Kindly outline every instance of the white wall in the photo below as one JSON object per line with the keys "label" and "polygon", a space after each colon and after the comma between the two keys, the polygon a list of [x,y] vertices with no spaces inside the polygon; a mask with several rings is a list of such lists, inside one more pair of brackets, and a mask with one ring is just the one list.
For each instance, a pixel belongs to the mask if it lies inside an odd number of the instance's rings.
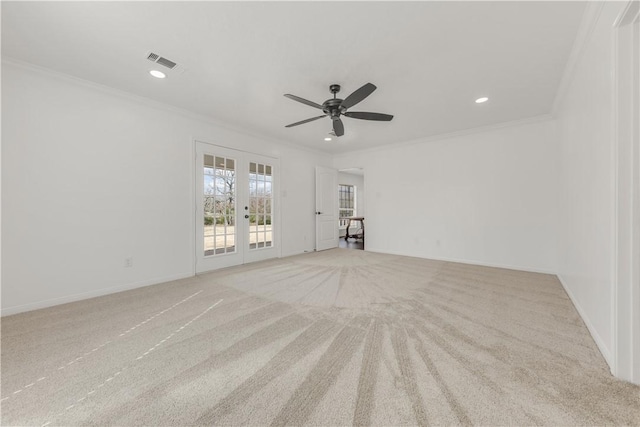
{"label": "white wall", "polygon": [[[221,127],[177,110],[97,86],[15,64],[3,63],[2,76],[2,247],[2,312],[7,314],[192,275],[194,263],[193,138],[229,147],[281,158],[282,256],[300,253],[315,248],[314,187],[314,166],[330,164],[330,157],[261,139]],[[124,268],[125,257],[133,257],[133,268]]]}
{"label": "white wall", "polygon": [[427,139],[410,144],[392,146],[385,149],[357,152],[334,158],[334,167],[341,168],[357,164],[364,167],[366,176],[367,236],[367,250],[506,267],[537,271],[556,272],[557,246],[558,186],[559,174],[557,133],[554,121],[547,119],[437,139]]}
{"label": "white wall", "polygon": [[558,104],[557,112],[561,145],[562,193],[561,217],[562,243],[559,259],[559,277],[591,332],[603,355],[611,367],[614,361],[614,333],[613,312],[615,225],[615,161],[613,107],[614,81],[613,52],[614,22],[627,2],[605,2],[596,6],[598,12],[586,37],[576,53],[576,62],[567,79],[568,83]]}

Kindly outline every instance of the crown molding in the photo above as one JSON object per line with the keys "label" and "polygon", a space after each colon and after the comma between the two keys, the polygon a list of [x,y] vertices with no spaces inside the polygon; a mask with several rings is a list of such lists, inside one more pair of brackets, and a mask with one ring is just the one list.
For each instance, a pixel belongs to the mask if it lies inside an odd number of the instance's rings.
{"label": "crown molding", "polygon": [[627,4],[616,20],[613,25],[616,28],[627,25],[633,22],[637,18],[640,13],[640,0],[628,0]]}
{"label": "crown molding", "polygon": [[298,145],[289,141],[276,139],[262,134],[255,130],[236,126],[180,107],[175,106],[108,86],[30,63],[12,57],[2,56],[2,66],[11,66],[64,81],[68,83],[74,84],[109,95],[114,96],[152,108],[162,111],[179,115],[189,119],[204,123],[238,134],[242,136],[246,136],[273,144],[277,147],[286,147],[318,155],[331,156],[331,154],[321,150],[302,145]]}
{"label": "crown molding", "polygon": [[428,143],[465,136],[484,133],[502,129],[520,126],[542,122],[555,119],[552,115],[548,114],[542,115],[484,126],[471,128],[459,131],[434,135],[410,140],[373,147],[366,149],[350,151],[334,155],[334,159],[356,155],[364,154],[415,145],[424,143]]}
{"label": "crown molding", "polygon": [[[510,127],[514,127],[554,119],[553,115],[547,114],[490,125],[466,129],[449,133],[438,134],[395,143],[390,143],[370,148],[353,150],[337,153],[333,153],[283,140],[275,139],[261,134],[254,130],[239,127],[178,107],[108,86],[83,79],[64,73],[9,57],[2,57],[2,66],[12,66],[88,88],[103,93],[147,106],[155,109],[180,115],[186,118],[208,124],[238,134],[274,144],[277,147],[285,147],[321,156],[327,156],[332,159],[336,159],[353,155],[380,151],[423,143],[432,142],[463,136],[477,134]],[[211,140],[203,135],[199,135],[202,140]]]}
{"label": "crown molding", "polygon": [[572,81],[575,70],[578,63],[582,57],[585,47],[591,38],[605,3],[604,1],[588,1],[582,19],[562,76],[551,110],[551,115],[555,117]]}

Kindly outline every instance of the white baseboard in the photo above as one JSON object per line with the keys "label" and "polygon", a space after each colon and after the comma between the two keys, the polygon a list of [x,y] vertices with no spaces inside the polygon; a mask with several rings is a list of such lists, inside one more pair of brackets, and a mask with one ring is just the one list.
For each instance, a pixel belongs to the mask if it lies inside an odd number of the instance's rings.
{"label": "white baseboard", "polygon": [[522,271],[546,274],[557,275],[556,271],[544,269],[540,269],[529,267],[498,263],[489,263],[481,261],[464,259],[441,257],[425,256],[418,254],[405,253],[398,251],[384,251],[373,249],[367,249],[365,246],[365,251],[387,254],[434,260],[438,261],[451,262],[489,267],[499,268]]}
{"label": "white baseboard", "polygon": [[6,316],[34,310],[50,307],[63,304],[87,299],[133,289],[167,282],[195,276],[192,272],[182,274],[158,278],[122,285],[85,292],[50,299],[21,305],[3,308],[0,311],[0,316]]}
{"label": "white baseboard", "polygon": [[561,275],[557,275],[558,278],[563,287],[586,326],[605,360],[609,366],[610,370],[613,375],[613,356],[609,349],[605,345],[603,340],[578,302],[563,279]]}
{"label": "white baseboard", "polygon": [[294,251],[283,252],[280,257],[280,258],[284,258],[292,256],[299,255],[305,253],[315,252],[315,249],[311,248],[307,248],[307,249],[298,250]]}

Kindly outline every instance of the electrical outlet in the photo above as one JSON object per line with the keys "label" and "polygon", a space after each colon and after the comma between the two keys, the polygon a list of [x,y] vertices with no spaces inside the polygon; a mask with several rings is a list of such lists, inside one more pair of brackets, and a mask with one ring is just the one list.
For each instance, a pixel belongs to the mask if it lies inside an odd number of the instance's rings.
{"label": "electrical outlet", "polygon": [[132,267],[133,265],[133,258],[129,257],[130,258],[125,258],[124,263],[124,267],[127,268]]}

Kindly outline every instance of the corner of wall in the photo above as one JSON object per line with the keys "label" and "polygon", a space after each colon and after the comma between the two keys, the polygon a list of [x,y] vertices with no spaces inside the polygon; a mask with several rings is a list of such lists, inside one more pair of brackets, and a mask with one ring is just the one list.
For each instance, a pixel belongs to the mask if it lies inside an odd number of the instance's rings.
{"label": "corner of wall", "polygon": [[558,112],[568,89],[571,83],[574,72],[576,67],[579,62],[583,52],[594,30],[604,4],[604,2],[594,1],[589,3],[588,1],[575,39],[568,59],[552,106],[551,113],[552,117],[557,117]]}
{"label": "corner of wall", "polygon": [[611,373],[613,374],[614,370],[614,359],[610,350],[605,344],[604,341],[592,323],[584,310],[574,296],[566,282],[560,274],[556,274],[563,288],[570,299],[591,335],[599,350],[609,367]]}

